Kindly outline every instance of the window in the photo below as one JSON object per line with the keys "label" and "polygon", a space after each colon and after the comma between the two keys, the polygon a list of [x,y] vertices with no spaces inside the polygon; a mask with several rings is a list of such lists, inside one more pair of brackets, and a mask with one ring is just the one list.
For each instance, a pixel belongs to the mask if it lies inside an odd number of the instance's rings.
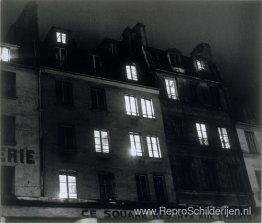
{"label": "window", "polygon": [[150,197],[149,188],[147,175],[143,174],[137,174],[136,177],[136,182],[138,198],[139,201],[149,201],[150,199]]}
{"label": "window", "polygon": [[1,89],[2,97],[8,97],[12,98],[16,97],[16,74],[13,72],[6,71],[2,71],[1,74]]}
{"label": "window", "polygon": [[55,50],[55,57],[56,63],[60,66],[64,66],[66,64],[67,56],[67,52],[65,48],[56,47]]}
{"label": "window", "polygon": [[137,133],[131,132],[129,132],[129,135],[131,147],[131,155],[136,156],[142,156],[144,155],[144,151],[143,150],[141,140],[142,142],[141,137],[141,135]]}
{"label": "window", "polygon": [[73,99],[72,84],[67,82],[60,81],[56,81],[56,102],[58,105],[73,106]]}
{"label": "window", "polygon": [[202,60],[196,60],[195,63],[196,61],[196,66],[198,71],[205,70],[207,70],[208,66],[207,67],[207,62]]}
{"label": "window", "polygon": [[250,153],[257,154],[258,152],[255,140],[254,132],[246,131],[245,130],[245,135],[248,146]]}
{"label": "window", "polygon": [[142,99],[144,98],[141,99],[142,111],[143,117],[150,118],[155,118],[154,113],[154,111],[152,99]]}
{"label": "window", "polygon": [[177,67],[181,67],[181,56],[179,54],[175,53],[171,53],[167,54],[169,55],[169,61],[171,65],[172,66]]}
{"label": "window", "polygon": [[211,86],[209,87],[210,91],[212,100],[213,107],[217,108],[221,108],[221,100],[220,96],[219,89],[218,87]]}
{"label": "window", "polygon": [[92,88],[91,91],[92,104],[92,108],[106,110],[106,96],[105,91],[104,89],[96,88]]}
{"label": "window", "polygon": [[59,124],[58,131],[58,138],[60,149],[60,151],[67,153],[74,153],[76,152],[75,137],[75,130],[73,125],[67,124]]}
{"label": "window", "polygon": [[108,131],[104,130],[94,130],[95,147],[96,151],[96,152],[105,153],[109,153],[109,140]]}
{"label": "window", "polygon": [[126,113],[129,115],[135,116],[139,116],[138,108],[137,103],[137,98],[134,96],[130,96],[126,95],[125,97],[125,101]]}
{"label": "window", "polygon": [[117,44],[115,43],[110,43],[109,46],[109,50],[112,56],[116,56],[118,53]]}
{"label": "window", "polygon": [[138,81],[136,80],[138,80],[136,66],[134,65],[126,65],[126,70],[127,78],[130,80]]}
{"label": "window", "polygon": [[14,145],[16,144],[15,137],[16,133],[15,128],[16,122],[16,118],[15,116],[3,115],[2,114],[1,127],[1,143],[4,145]]}
{"label": "window", "polygon": [[255,173],[259,188],[261,191],[261,171],[259,170],[255,170]]}
{"label": "window", "polygon": [[56,33],[56,39],[58,43],[61,43],[66,44],[67,39],[66,38],[66,34],[65,33],[57,32]]}
{"label": "window", "polygon": [[175,79],[165,79],[166,88],[167,92],[168,98],[176,100],[178,99],[178,94],[177,90],[176,83]]}
{"label": "window", "polygon": [[198,137],[200,144],[201,145],[209,146],[208,145],[208,141],[206,128],[205,124],[196,123],[196,125]]}
{"label": "window", "polygon": [[221,143],[223,149],[224,148],[229,149],[230,147],[230,145],[228,136],[226,128],[222,128],[218,127],[218,130]]}
{"label": "window", "polygon": [[159,142],[158,137],[152,136],[147,136],[146,139],[147,139],[147,143],[149,155],[149,157],[157,158],[161,158],[161,154]]}
{"label": "window", "polygon": [[76,172],[74,171],[61,171],[59,174],[59,182],[60,192],[59,197],[62,198],[77,198],[77,194],[76,179]]}
{"label": "window", "polygon": [[155,190],[156,196],[156,198],[158,202],[162,202],[167,201],[167,197],[165,181],[164,176],[160,175],[154,175],[153,178]]}
{"label": "window", "polygon": [[99,179],[100,191],[100,195],[101,199],[111,200],[116,199],[115,181],[115,178],[113,173],[102,173],[100,174],[99,175]]}
{"label": "window", "polygon": [[92,71],[90,72],[97,73],[101,72],[101,60],[99,56],[90,54],[89,56],[88,54],[88,61],[87,61],[89,69]]}
{"label": "window", "polygon": [[14,195],[15,177],[15,167],[7,166],[1,166],[1,194],[2,198],[7,197],[12,197],[10,196]]}
{"label": "window", "polygon": [[0,61],[9,62],[10,60],[10,49],[6,47],[0,47]]}

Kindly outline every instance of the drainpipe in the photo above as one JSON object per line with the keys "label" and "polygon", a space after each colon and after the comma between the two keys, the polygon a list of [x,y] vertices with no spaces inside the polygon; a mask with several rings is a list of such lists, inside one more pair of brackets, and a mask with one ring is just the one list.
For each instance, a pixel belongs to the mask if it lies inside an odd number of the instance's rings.
{"label": "drainpipe", "polygon": [[44,168],[45,170],[44,161],[44,153],[42,143],[43,145],[42,138],[43,138],[42,135],[43,135],[42,130],[42,105],[41,82],[42,69],[40,67],[38,74],[38,97],[39,115],[39,143],[40,161],[40,181],[41,193],[41,197],[43,197],[45,196],[44,189],[44,175],[45,173]]}

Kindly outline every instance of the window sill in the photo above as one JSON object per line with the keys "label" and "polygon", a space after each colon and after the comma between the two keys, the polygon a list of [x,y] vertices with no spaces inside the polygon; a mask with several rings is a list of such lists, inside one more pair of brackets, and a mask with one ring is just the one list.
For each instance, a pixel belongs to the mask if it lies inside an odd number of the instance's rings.
{"label": "window sill", "polygon": [[142,118],[138,115],[139,116],[131,115],[125,113],[128,118],[135,119],[139,119]]}
{"label": "window sill", "polygon": [[138,160],[142,160],[140,161],[145,160],[160,161],[164,160],[163,159],[163,157],[159,158],[157,158],[146,156],[131,156],[134,158]]}
{"label": "window sill", "polygon": [[108,152],[110,153],[100,152],[95,152],[97,156],[97,157],[101,158],[106,159],[112,158],[112,153]]}

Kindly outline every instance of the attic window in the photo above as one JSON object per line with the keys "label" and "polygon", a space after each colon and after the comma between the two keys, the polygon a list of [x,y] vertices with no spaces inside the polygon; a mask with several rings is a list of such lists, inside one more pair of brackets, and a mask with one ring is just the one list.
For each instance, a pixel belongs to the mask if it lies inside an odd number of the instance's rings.
{"label": "attic window", "polygon": [[203,70],[207,70],[208,68],[207,62],[206,61],[197,59],[195,62],[196,64],[197,70],[199,71]]}
{"label": "attic window", "polygon": [[10,49],[6,47],[0,47],[0,61],[9,62],[10,60]]}
{"label": "attic window", "polygon": [[58,43],[61,43],[66,44],[66,34],[65,33],[57,32],[56,33],[56,39]]}
{"label": "attic window", "polygon": [[175,53],[168,53],[168,58],[170,63],[172,67],[181,67],[181,56],[179,54]]}
{"label": "attic window", "polygon": [[137,70],[135,65],[126,65],[126,71],[127,77],[130,81],[131,80],[137,81],[138,79],[137,74]]}

